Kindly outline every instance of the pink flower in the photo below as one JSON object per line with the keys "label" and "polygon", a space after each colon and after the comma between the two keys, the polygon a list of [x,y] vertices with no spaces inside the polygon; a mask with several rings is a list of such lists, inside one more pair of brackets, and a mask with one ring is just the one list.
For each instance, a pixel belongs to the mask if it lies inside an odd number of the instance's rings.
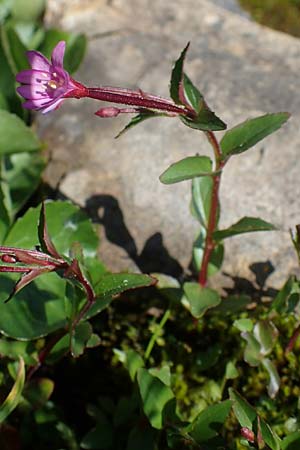
{"label": "pink flower", "polygon": [[65,41],[60,41],[53,50],[51,57],[51,62],[39,52],[35,51],[28,51],[27,54],[31,69],[22,71],[16,75],[16,80],[23,85],[17,88],[18,93],[27,100],[22,104],[24,108],[36,110],[46,113],[58,108],[63,101],[65,96],[74,90],[78,89],[78,84],[74,81],[63,67],[63,61],[65,49]]}
{"label": "pink flower", "polygon": [[51,62],[43,55],[39,52],[35,51],[30,51],[26,53],[32,69],[22,71],[16,75],[16,80],[23,85],[17,88],[18,93],[27,100],[22,104],[24,108],[40,111],[46,113],[58,108],[65,98],[74,98],[79,99],[85,97],[107,102],[127,105],[130,107],[121,109],[113,107],[107,107],[99,109],[95,114],[101,117],[114,117],[121,113],[144,113],[148,110],[153,111],[162,112],[166,115],[174,116],[179,115],[189,116],[193,117],[194,112],[191,108],[176,104],[171,100],[164,99],[160,97],[151,95],[140,90],[135,91],[122,88],[116,88],[107,86],[97,87],[87,87],[71,78],[68,72],[63,68],[63,61],[65,49],[65,41],[60,41],[53,50],[51,57]]}

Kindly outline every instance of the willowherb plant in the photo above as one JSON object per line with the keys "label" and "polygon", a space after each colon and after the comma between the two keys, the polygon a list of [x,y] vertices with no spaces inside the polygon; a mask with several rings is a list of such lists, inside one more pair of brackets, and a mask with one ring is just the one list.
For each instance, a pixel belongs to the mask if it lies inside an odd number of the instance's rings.
{"label": "willowherb plant", "polygon": [[72,78],[63,67],[65,44],[62,40],[54,48],[50,62],[41,53],[34,51],[28,52],[28,59],[32,68],[18,73],[16,79],[23,85],[16,89],[26,100],[23,107],[46,113],[58,107],[67,98],[82,98],[87,97],[98,100],[127,105],[125,108],[114,107],[102,107],[95,114],[101,117],[114,117],[121,113],[138,113],[125,128],[124,131],[149,118],[160,116],[177,117],[188,127],[204,132],[213,151],[213,159],[199,155],[188,157],[171,165],[160,177],[161,183],[170,184],[192,179],[192,213],[199,222],[200,228],[193,250],[193,260],[198,273],[198,284],[190,282],[184,284],[184,290],[193,315],[199,317],[209,308],[217,305],[220,301],[219,294],[206,287],[209,274],[219,269],[222,263],[224,251],[223,240],[229,237],[248,232],[274,230],[275,226],[261,219],[252,217],[244,217],[226,229],[218,230],[219,214],[219,194],[222,171],[232,156],[243,153],[261,140],[281,127],[289,119],[289,114],[285,112],[264,115],[244,122],[227,131],[219,142],[214,132],[226,129],[225,123],[215,115],[208,106],[203,96],[184,72],[184,61],[189,45],[188,43],[173,67],[170,86],[171,101],[139,90],[135,91],[122,88],[104,87],[87,87]]}
{"label": "willowherb plant", "polygon": [[[286,354],[291,353],[299,333],[299,282],[292,276],[271,304],[272,316],[265,309],[262,315],[256,310],[254,319],[236,316],[228,298],[217,308],[222,299],[217,292],[207,287],[208,276],[221,267],[224,251],[223,242],[226,238],[251,231],[274,230],[274,225],[258,218],[244,217],[227,229],[219,229],[219,194],[222,171],[232,156],[242,153],[279,128],[290,116],[286,113],[269,114],[246,121],[227,131],[219,141],[214,133],[226,129],[226,125],[208,106],[203,96],[184,72],[184,63],[188,44],[173,67],[170,86],[170,100],[138,90],[110,87],[88,87],[74,79],[64,67],[65,42],[60,41],[53,50],[50,60],[37,51],[27,52],[31,70],[22,64],[16,77],[19,84],[18,93],[25,98],[24,108],[47,113],[56,109],[69,98],[86,98],[113,103],[97,110],[95,114],[103,118],[132,113],[136,114],[123,132],[146,119],[157,117],[177,118],[186,126],[204,133],[213,150],[211,158],[201,155],[190,156],[171,165],[159,176],[162,183],[171,184],[187,180],[192,180],[192,195],[191,212],[199,223],[199,232],[193,248],[194,265],[198,272],[197,282],[185,282],[182,289],[177,280],[167,280],[164,293],[163,276],[158,275],[162,297],[169,299],[169,306],[158,322],[154,321],[153,332],[147,346],[126,337],[125,345],[116,343],[111,321],[109,327],[114,355],[129,373],[133,390],[109,407],[108,417],[101,409],[101,400],[89,408],[96,425],[82,439],[81,448],[138,448],[203,449],[228,448],[221,429],[232,409],[240,425],[240,433],[245,448],[285,450],[299,438],[299,434],[282,442],[265,421],[265,417],[252,408],[237,391],[239,374],[238,358],[268,375],[270,381],[263,386],[274,402],[282,382],[274,355],[281,337],[272,317],[293,313],[296,323],[295,330],[286,347]],[[109,306],[115,296],[133,288],[153,286],[157,281],[149,275],[107,273],[97,255],[99,241],[90,221],[80,209],[68,202],[45,202],[41,208],[31,208],[14,223],[14,219],[23,204],[15,193],[10,197],[19,201],[7,201],[0,188],[0,206],[3,212],[0,222],[0,265],[2,293],[13,300],[4,305],[0,304],[0,330],[11,340],[12,346],[6,349],[4,339],[0,339],[0,353],[10,357],[13,346],[40,339],[47,338],[35,357],[24,346],[11,393],[0,407],[0,424],[24,397],[34,372],[43,364],[71,349],[73,356],[78,357],[88,348],[99,345],[101,329],[96,321],[91,323],[90,319]],[[205,396],[205,404],[186,420],[178,413],[179,396],[175,396],[171,376],[175,377],[176,357],[173,361],[166,344],[163,349],[164,355],[161,362],[153,350],[161,337],[169,340],[164,328],[169,319],[173,320],[173,307],[178,309],[178,298],[198,320],[211,308],[216,317],[225,310],[235,318],[233,335],[242,345],[229,355],[223,341],[230,333],[227,327],[220,346],[214,330],[207,341],[200,328],[211,321],[209,315],[202,321],[195,320],[191,323],[189,314],[180,307],[179,314],[187,317],[189,339],[178,335],[186,332],[182,323],[170,340],[190,349],[193,360],[191,364],[192,381]],[[35,151],[40,146],[28,128],[16,117],[6,111],[0,111],[1,118],[13,122],[22,137],[21,150],[9,138],[10,152],[26,150]],[[211,387],[201,386],[207,368],[226,365],[222,380],[210,379]],[[292,240],[299,257],[299,226]],[[232,383],[228,398],[224,400],[226,382]],[[8,272],[22,275],[15,285]],[[210,347],[203,352],[197,347],[200,340]],[[162,311],[155,307],[151,313],[159,318]],[[26,376],[23,358],[29,367]],[[238,307],[246,314],[244,304]],[[148,367],[158,361],[159,367]],[[4,166],[2,177],[8,176]],[[221,353],[223,361],[217,360]],[[52,394],[49,390],[45,400]]]}

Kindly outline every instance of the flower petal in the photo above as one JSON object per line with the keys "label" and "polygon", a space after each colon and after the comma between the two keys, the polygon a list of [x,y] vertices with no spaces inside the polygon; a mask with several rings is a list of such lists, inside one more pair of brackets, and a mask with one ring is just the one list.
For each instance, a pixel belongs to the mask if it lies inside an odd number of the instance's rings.
{"label": "flower petal", "polygon": [[30,84],[31,85],[24,85],[17,88],[17,91],[20,95],[26,99],[42,99],[47,101],[48,100],[52,100],[52,99],[49,95],[43,88],[43,86]]}
{"label": "flower petal", "polygon": [[48,72],[50,69],[50,63],[46,57],[39,52],[35,51],[28,51],[27,54],[28,59],[31,66],[33,70],[39,70]]}
{"label": "flower petal", "polygon": [[57,109],[64,100],[63,98],[60,98],[56,100],[44,108],[42,108],[39,110],[43,113],[41,114],[45,114],[55,109]]}
{"label": "flower petal", "polygon": [[22,107],[26,109],[38,110],[44,107],[50,103],[52,103],[48,101],[48,102],[44,99],[34,99],[30,100],[25,101],[27,102],[22,103]]}
{"label": "flower petal", "polygon": [[54,66],[54,71],[56,68],[60,68],[63,69],[63,61],[64,57],[65,49],[66,44],[65,41],[60,41],[53,50],[51,57],[51,61],[53,66]]}
{"label": "flower petal", "polygon": [[29,84],[37,84],[42,83],[45,81],[49,81],[51,80],[51,76],[50,72],[30,69],[31,70],[26,70],[19,72],[16,76],[16,81],[20,83]]}

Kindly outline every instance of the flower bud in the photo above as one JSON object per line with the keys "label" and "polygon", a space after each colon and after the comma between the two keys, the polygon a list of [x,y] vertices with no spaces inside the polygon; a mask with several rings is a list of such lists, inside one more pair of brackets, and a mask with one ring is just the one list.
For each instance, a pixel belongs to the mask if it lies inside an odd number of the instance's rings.
{"label": "flower bud", "polygon": [[243,438],[245,438],[248,442],[253,443],[255,442],[255,435],[253,431],[246,427],[242,427],[240,431]]}
{"label": "flower bud", "polygon": [[102,107],[104,108],[100,108],[95,114],[96,115],[103,118],[110,118],[118,116],[120,112],[121,112],[119,108],[113,107]]}

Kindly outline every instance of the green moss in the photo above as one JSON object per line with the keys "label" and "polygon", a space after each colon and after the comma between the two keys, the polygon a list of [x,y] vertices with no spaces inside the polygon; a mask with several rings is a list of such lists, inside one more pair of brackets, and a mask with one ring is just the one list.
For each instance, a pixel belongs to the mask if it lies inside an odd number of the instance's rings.
{"label": "green moss", "polygon": [[287,33],[300,38],[300,0],[263,0],[265,1],[257,0],[239,0],[240,5],[247,11],[248,11],[255,20],[260,23],[271,28]]}

